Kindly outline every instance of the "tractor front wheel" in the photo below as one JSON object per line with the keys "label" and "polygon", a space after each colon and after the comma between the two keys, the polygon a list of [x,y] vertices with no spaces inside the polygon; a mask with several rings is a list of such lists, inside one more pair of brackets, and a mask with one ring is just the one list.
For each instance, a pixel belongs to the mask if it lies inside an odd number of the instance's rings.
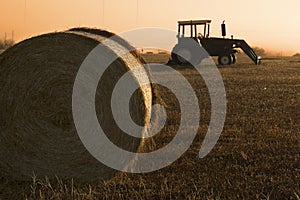
{"label": "tractor front wheel", "polygon": [[230,55],[226,55],[224,56],[219,56],[218,61],[219,64],[222,65],[230,65],[232,62],[232,57]]}
{"label": "tractor front wheel", "polygon": [[234,64],[236,63],[236,58],[235,54],[232,54],[231,57],[231,63]]}

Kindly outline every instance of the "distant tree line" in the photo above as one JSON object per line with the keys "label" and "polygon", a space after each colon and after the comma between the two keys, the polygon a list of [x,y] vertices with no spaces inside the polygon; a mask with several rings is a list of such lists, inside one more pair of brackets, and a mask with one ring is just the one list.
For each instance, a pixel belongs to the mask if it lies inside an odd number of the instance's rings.
{"label": "distant tree line", "polygon": [[266,49],[264,49],[260,47],[253,47],[253,49],[256,53],[257,55],[264,56],[267,54],[265,50]]}
{"label": "distant tree line", "polygon": [[[278,55],[276,56],[280,55],[280,53],[275,51],[274,52],[270,51],[266,51],[266,50],[260,47],[253,47],[253,49],[257,54],[258,55],[262,56],[273,55]],[[296,53],[291,56],[295,57],[300,57],[300,53]]]}
{"label": "distant tree line", "polygon": [[297,53],[292,56],[294,57],[300,57],[300,53]]}
{"label": "distant tree line", "polygon": [[13,44],[14,46],[14,41],[10,39],[8,40],[0,40],[0,49],[3,49],[1,50],[6,49],[12,46]]}

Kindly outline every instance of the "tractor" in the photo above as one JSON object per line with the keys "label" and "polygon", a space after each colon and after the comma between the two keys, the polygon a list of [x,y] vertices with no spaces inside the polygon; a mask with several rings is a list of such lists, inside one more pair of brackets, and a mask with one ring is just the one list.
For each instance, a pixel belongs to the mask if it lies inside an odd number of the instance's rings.
{"label": "tractor", "polygon": [[[205,57],[210,56],[218,56],[218,63],[221,65],[228,65],[236,63],[236,58],[235,54],[238,52],[238,48],[242,49],[245,53],[255,64],[259,64],[261,60],[261,57],[257,55],[253,49],[242,39],[233,39],[233,35],[231,38],[225,38],[226,34],[226,26],[224,22],[221,25],[222,34],[223,38],[214,37],[210,37],[210,28],[211,20],[192,20],[188,21],[178,21],[178,43],[173,47],[171,57],[171,62],[179,64],[183,64],[192,63],[199,64]],[[198,30],[202,30],[198,27],[203,27],[203,32]],[[202,52],[205,50],[207,53]]]}

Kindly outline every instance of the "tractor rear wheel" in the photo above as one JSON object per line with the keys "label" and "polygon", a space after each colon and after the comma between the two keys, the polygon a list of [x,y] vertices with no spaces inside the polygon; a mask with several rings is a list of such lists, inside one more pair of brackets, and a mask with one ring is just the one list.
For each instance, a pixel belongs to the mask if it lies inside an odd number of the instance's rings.
{"label": "tractor rear wheel", "polygon": [[[179,64],[187,64],[190,60],[191,62],[192,57],[192,53],[188,48],[179,46],[180,45],[176,45],[173,50],[172,53],[171,58],[172,56],[172,60]],[[183,56],[180,56],[181,55]]]}
{"label": "tractor rear wheel", "polygon": [[232,62],[232,57],[229,55],[222,55],[224,56],[219,56],[218,61],[219,64],[222,65],[230,65]]}
{"label": "tractor rear wheel", "polygon": [[187,64],[189,63],[195,65],[199,64],[204,58],[208,56],[208,55],[203,47],[198,44],[194,41],[190,41],[183,44],[176,44],[173,49],[172,52],[171,57],[173,62],[180,64]]}

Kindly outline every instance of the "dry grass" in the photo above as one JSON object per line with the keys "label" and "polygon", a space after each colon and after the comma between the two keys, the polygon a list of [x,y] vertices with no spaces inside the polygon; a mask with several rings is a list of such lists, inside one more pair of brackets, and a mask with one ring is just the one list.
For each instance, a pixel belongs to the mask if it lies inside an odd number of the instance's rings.
{"label": "dry grass", "polygon": [[[68,180],[59,180],[35,179],[31,182],[15,182],[1,179],[0,186],[1,197],[37,199],[292,199],[299,200],[300,192],[300,106],[299,102],[300,96],[300,61],[287,58],[272,58],[264,61],[262,65],[258,66],[253,65],[249,60],[238,60],[238,64],[227,67],[221,67],[220,71],[224,79],[228,102],[228,113],[224,129],[219,141],[211,153],[203,159],[198,159],[198,152],[207,129],[210,115],[210,102],[205,85],[195,70],[187,68],[179,70],[190,82],[199,98],[202,120],[200,124],[199,132],[192,146],[181,158],[171,165],[161,170],[146,174],[126,174],[122,173],[113,179],[94,185],[81,185]],[[162,132],[154,138],[159,148],[164,145],[174,136],[180,118],[179,105],[167,88],[156,87],[159,91],[164,103],[168,105],[168,121]],[[167,74],[161,74],[175,82]],[[155,100],[161,101],[160,97]]]}

